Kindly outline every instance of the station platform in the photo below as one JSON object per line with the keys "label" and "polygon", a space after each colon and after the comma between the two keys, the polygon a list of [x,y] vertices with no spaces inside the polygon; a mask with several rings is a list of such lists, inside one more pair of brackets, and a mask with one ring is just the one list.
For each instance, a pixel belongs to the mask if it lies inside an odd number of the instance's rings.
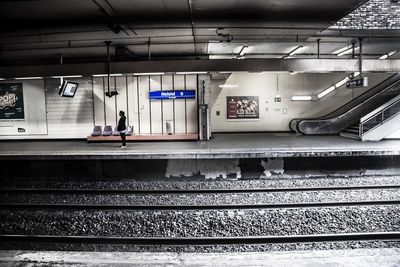
{"label": "station platform", "polygon": [[337,136],[304,136],[291,133],[237,133],[233,134],[215,134],[211,141],[194,141],[188,142],[177,141],[171,142],[129,142],[127,148],[121,150],[120,143],[89,143],[84,140],[33,141],[0,141],[0,159],[6,160],[21,159],[50,160],[57,159],[61,160],[66,159],[72,160],[79,159],[170,159],[215,159],[244,158],[273,158],[308,157],[336,157],[369,156],[391,156],[400,155],[400,140],[385,140],[378,142],[363,142]]}
{"label": "station platform", "polygon": [[155,266],[271,266],[359,266],[398,266],[400,263],[400,249],[394,248],[382,248],[380,249],[359,249],[337,250],[295,251],[248,252],[236,253],[173,253],[169,252],[161,253],[110,252],[80,252],[76,251],[72,252],[52,251],[0,251],[0,263],[9,266],[17,266],[34,264],[57,266]]}

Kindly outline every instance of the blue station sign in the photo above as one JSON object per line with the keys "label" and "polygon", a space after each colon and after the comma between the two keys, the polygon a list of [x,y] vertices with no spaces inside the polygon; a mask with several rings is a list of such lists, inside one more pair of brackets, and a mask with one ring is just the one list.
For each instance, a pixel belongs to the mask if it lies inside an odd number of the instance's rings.
{"label": "blue station sign", "polygon": [[149,92],[149,99],[152,100],[172,99],[194,99],[196,96],[195,90],[171,90],[169,91],[153,91]]}
{"label": "blue station sign", "polygon": [[355,79],[347,81],[346,86],[348,88],[366,87],[368,86],[368,77],[362,77],[364,78]]}

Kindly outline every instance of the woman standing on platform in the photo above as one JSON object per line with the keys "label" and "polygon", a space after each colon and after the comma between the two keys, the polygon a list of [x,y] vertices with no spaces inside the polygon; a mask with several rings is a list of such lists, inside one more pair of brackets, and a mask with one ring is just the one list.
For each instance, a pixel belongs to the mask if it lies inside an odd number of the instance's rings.
{"label": "woman standing on platform", "polygon": [[120,133],[120,135],[122,140],[122,144],[121,148],[125,148],[127,147],[126,142],[126,137],[125,133],[126,129],[126,119],[124,111],[120,111],[119,114],[120,117],[117,129]]}

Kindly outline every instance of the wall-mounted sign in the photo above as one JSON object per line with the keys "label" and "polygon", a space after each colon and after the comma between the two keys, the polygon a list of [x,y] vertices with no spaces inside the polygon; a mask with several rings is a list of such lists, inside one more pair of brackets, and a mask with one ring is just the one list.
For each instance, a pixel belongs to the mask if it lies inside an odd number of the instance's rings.
{"label": "wall-mounted sign", "polygon": [[347,81],[346,86],[348,88],[363,87],[367,87],[368,85],[368,77],[362,77],[364,78],[355,79]]}
{"label": "wall-mounted sign", "polygon": [[227,96],[227,119],[258,119],[259,117],[259,97],[257,96]]}
{"label": "wall-mounted sign", "polygon": [[0,120],[9,119],[24,119],[24,109],[23,96],[22,83],[0,83]]}
{"label": "wall-mounted sign", "polygon": [[195,90],[172,90],[168,91],[153,91],[149,92],[149,99],[152,100],[171,99],[192,99],[196,98],[196,94]]}

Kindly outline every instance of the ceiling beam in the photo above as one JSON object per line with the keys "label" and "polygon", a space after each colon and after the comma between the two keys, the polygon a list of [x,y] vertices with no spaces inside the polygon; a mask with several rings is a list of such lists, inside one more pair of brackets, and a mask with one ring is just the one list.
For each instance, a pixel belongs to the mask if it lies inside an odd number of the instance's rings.
{"label": "ceiling beam", "polygon": [[[269,71],[296,72],[309,72],[314,73],[337,72],[356,72],[359,68],[359,61],[356,59],[257,59],[244,59],[240,60],[230,59],[221,59],[217,60],[181,60],[147,61],[115,62],[111,63],[111,73],[134,73],[169,72],[191,72],[202,71],[217,72],[221,71],[234,72],[242,71],[255,72]],[[107,72],[107,63],[91,63],[89,64],[73,64],[53,65],[31,66],[8,66],[0,67],[1,78],[26,77],[44,77],[64,75],[80,75],[89,76],[93,74],[103,74]],[[389,60],[363,59],[362,69],[366,72],[400,72],[400,59]]]}

